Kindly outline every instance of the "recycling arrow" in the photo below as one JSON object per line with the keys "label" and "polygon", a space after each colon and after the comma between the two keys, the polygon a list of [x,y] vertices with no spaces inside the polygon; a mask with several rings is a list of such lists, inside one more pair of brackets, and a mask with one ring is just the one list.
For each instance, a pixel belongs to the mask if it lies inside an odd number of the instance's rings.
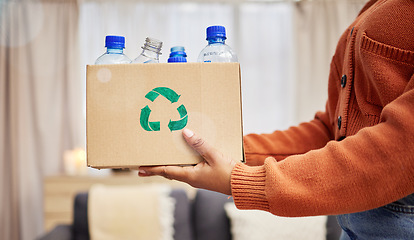
{"label": "recycling arrow", "polygon": [[160,122],[149,122],[149,124],[150,126],[153,131],[160,131]]}
{"label": "recycling arrow", "polygon": [[182,118],[187,115],[187,111],[184,105],[180,105],[177,109],[180,115],[180,118]]}
{"label": "recycling arrow", "polygon": [[159,93],[152,91],[148,92],[145,96],[145,97],[153,102],[159,95]]}
{"label": "recycling arrow", "polygon": [[145,97],[153,102],[160,94],[170,101],[172,103],[173,103],[177,102],[180,97],[175,91],[169,88],[165,87],[158,87],[154,89],[148,93],[147,93]]}
{"label": "recycling arrow", "polygon": [[188,120],[188,116],[185,116],[184,118],[177,121],[174,121],[170,120],[168,126],[168,128],[171,130],[169,131],[174,131],[183,129],[187,124]]}
{"label": "recycling arrow", "polygon": [[[146,98],[153,102],[160,95],[164,96],[167,99],[172,103],[177,102],[180,97],[176,92],[169,88],[165,87],[157,87],[152,90],[145,95]],[[151,110],[147,104],[145,107],[141,109],[140,123],[143,129],[147,131],[160,131],[160,122],[149,122],[149,118]],[[180,105],[177,109],[180,116],[180,120],[174,121],[170,119],[169,124],[168,122],[168,127],[171,131],[175,131],[183,129],[187,125],[188,121],[187,111],[184,105]]]}
{"label": "recycling arrow", "polygon": [[170,131],[174,131],[183,129],[187,124],[188,120],[187,111],[184,105],[180,105],[177,109],[178,113],[179,112],[181,120],[175,121],[170,120],[168,125],[168,129],[169,127]]}
{"label": "recycling arrow", "polygon": [[159,131],[160,129],[160,122],[149,122],[149,118],[151,111],[151,109],[147,106],[141,109],[140,122],[141,125],[144,130],[149,131]]}

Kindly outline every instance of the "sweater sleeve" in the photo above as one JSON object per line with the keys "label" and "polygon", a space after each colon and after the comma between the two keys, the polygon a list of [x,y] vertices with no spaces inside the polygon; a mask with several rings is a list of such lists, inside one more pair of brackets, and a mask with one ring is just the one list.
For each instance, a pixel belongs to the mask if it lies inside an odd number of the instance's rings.
{"label": "sweater sleeve", "polygon": [[307,123],[303,123],[296,127],[292,127],[284,131],[276,131],[270,134],[251,134],[244,136],[244,147],[246,160],[246,164],[253,166],[263,165],[265,159],[270,156],[278,160],[282,160],[288,156],[292,155],[305,153],[313,149],[317,149],[325,146],[327,142],[333,138],[332,134],[329,130],[328,123],[329,119],[326,112],[318,112],[313,120]]}
{"label": "sweater sleeve", "polygon": [[383,108],[380,123],[371,127],[367,127],[339,142],[331,140],[325,147],[302,154],[289,156],[283,161],[277,161],[271,157],[267,158],[262,166],[251,167],[240,163],[233,169],[231,180],[232,192],[237,207],[241,209],[259,209],[269,211],[274,214],[282,216],[302,216],[336,214],[341,214],[362,211],[379,207],[404,197],[414,192],[414,101],[414,77],[412,74],[404,92],[397,98]]}

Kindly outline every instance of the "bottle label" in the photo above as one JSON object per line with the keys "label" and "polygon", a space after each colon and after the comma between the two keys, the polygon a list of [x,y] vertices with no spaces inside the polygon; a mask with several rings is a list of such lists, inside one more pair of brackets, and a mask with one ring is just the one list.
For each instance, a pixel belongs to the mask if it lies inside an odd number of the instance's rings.
{"label": "bottle label", "polygon": [[220,55],[221,55],[225,52],[206,52],[205,54],[204,52],[204,56]]}

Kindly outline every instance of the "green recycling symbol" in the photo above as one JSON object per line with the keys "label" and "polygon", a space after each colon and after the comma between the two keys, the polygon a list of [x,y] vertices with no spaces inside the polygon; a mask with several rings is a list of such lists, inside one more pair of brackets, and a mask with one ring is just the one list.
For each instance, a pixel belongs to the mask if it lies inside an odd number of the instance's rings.
{"label": "green recycling symbol", "polygon": [[[177,102],[180,97],[175,91],[169,88],[165,87],[157,87],[152,90],[145,95],[145,99],[146,98],[153,102],[160,94],[167,99],[172,103]],[[160,131],[160,122],[149,122],[149,118],[151,110],[147,104],[145,107],[141,109],[140,119],[140,123],[143,129],[147,131]],[[168,124],[169,131],[175,131],[183,129],[187,124],[188,120],[187,111],[184,105],[180,105],[177,109],[181,119],[174,121],[170,120]]]}

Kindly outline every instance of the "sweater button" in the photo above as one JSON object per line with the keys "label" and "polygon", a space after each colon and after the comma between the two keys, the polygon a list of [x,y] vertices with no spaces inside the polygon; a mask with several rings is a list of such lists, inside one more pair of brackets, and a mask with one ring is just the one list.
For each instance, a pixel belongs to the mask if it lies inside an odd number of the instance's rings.
{"label": "sweater button", "polygon": [[346,75],[342,75],[341,80],[341,86],[343,89],[346,85],[347,77]]}
{"label": "sweater button", "polygon": [[337,123],[338,129],[341,129],[342,118],[340,115],[337,120]]}

